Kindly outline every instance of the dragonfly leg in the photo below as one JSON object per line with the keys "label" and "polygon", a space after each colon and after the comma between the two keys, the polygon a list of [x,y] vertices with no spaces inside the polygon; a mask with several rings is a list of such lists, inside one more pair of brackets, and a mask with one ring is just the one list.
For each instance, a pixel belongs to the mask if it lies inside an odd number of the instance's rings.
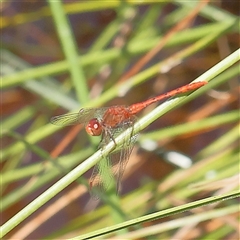
{"label": "dragonfly leg", "polygon": [[114,147],[115,149],[117,145],[113,136],[110,130],[108,130],[107,133],[108,134],[110,139],[114,142],[115,147]]}
{"label": "dragonfly leg", "polygon": [[114,137],[111,131],[111,129],[105,128],[102,135],[101,142],[100,140],[99,148],[101,148],[105,146],[112,140],[114,142],[114,146],[113,151],[117,146],[117,145]]}

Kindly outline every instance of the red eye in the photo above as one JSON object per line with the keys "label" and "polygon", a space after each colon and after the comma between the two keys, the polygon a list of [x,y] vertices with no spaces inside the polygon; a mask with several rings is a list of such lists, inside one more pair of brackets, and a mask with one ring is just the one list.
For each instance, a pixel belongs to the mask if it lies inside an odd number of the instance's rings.
{"label": "red eye", "polygon": [[99,122],[96,118],[92,119],[88,122],[88,123],[85,128],[87,133],[92,136],[97,136],[101,135],[102,131],[102,127]]}

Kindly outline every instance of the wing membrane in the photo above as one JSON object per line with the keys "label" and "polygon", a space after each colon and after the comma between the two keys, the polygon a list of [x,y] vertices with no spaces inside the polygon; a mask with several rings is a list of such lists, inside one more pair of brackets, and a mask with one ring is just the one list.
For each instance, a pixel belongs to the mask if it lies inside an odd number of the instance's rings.
{"label": "wing membrane", "polygon": [[100,120],[102,119],[102,115],[103,115],[107,108],[95,108],[97,109],[91,108],[83,108],[77,113],[70,113],[53,117],[50,120],[52,124],[60,126],[66,126],[70,125],[83,124],[87,123],[90,119],[96,118]]}
{"label": "wing membrane", "polygon": [[[120,187],[120,183],[130,155],[133,149],[134,145],[136,141],[137,135],[133,135],[129,138],[124,140],[123,144],[115,149],[107,156],[103,156],[103,159],[94,167],[92,175],[90,179],[90,192],[93,198],[97,199],[98,197],[97,193],[108,190],[109,186],[113,184],[112,181],[116,182],[116,189],[118,193]],[[128,120],[129,121],[124,122],[119,126],[104,132],[104,135],[100,144],[99,147],[102,148],[106,145],[113,139],[114,139],[124,131],[130,127],[133,134],[133,122]]]}

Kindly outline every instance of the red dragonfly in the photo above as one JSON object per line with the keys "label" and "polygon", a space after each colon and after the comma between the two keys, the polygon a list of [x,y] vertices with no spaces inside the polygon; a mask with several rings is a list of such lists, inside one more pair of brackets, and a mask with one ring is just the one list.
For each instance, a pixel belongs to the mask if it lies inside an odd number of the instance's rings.
{"label": "red dragonfly", "polygon": [[112,181],[116,178],[116,187],[118,192],[120,181],[136,140],[137,135],[133,133],[133,127],[136,120],[136,114],[151,104],[164,99],[169,98],[178,94],[198,89],[208,83],[205,81],[201,81],[186,85],[153,98],[149,99],[145,101],[127,106],[122,105],[97,108],[83,108],[77,113],[73,113],[56,116],[51,119],[51,123],[56,125],[63,126],[80,124],[84,124],[87,133],[92,136],[102,136],[99,146],[100,149],[107,145],[110,141],[115,139],[119,135],[126,130],[130,128],[133,135],[129,139],[125,139],[122,145],[117,147],[107,156],[102,158],[106,161],[100,161],[99,164],[95,165],[90,180],[90,186],[91,194],[96,197],[98,191],[106,190]]}

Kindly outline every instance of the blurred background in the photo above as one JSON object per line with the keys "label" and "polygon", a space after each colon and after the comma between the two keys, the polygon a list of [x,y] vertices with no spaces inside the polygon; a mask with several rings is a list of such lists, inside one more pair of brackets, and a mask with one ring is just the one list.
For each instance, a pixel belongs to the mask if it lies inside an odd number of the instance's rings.
{"label": "blurred background", "polygon": [[[1,224],[5,223],[38,196],[96,151],[100,139],[91,139],[80,125],[62,128],[50,124],[51,117],[72,111],[77,112],[83,107],[96,107],[116,105],[128,105],[145,100],[189,83],[207,71],[239,48],[239,1],[199,1],[187,2],[179,1],[150,3],[146,1],[137,2],[101,1],[60,1],[56,3],[45,1],[13,1],[1,2],[1,126],[1,176],[2,181],[1,202],[2,210]],[[140,135],[131,155],[121,182],[121,187],[118,197],[103,193],[102,201],[98,202],[91,199],[88,189],[88,180],[91,175],[91,170],[62,191],[15,228],[7,235],[8,239],[64,239],[83,234],[158,211],[212,196],[228,193],[239,187],[239,64],[229,64],[226,70],[219,73],[202,91],[188,102],[165,114],[148,126]],[[119,233],[120,239],[201,239],[238,239],[239,214],[226,211],[239,202],[235,199],[203,207],[194,210],[136,226]],[[179,223],[174,227],[164,227],[160,224],[180,219],[187,221],[189,215],[195,215],[199,222],[186,224]],[[227,209],[221,217],[206,215],[213,209],[220,210]],[[140,118],[155,108],[160,103],[155,103],[137,115]],[[159,224],[158,231],[149,228]],[[112,233],[108,238],[114,239],[117,233]],[[136,234],[127,236],[131,232]]]}

